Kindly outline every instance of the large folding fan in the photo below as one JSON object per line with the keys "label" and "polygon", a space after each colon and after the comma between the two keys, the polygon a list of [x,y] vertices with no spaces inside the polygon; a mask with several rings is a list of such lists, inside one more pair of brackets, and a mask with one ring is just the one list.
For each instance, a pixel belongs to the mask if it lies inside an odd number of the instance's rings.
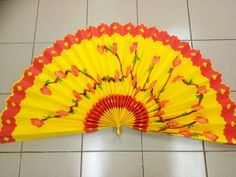
{"label": "large folding fan", "polygon": [[230,98],[230,89],[222,83],[220,73],[212,69],[210,61],[203,58],[198,50],[190,49],[188,42],[181,42],[176,36],[170,36],[165,32],[160,31],[154,27],[149,28],[143,25],[136,26],[131,24],[122,25],[114,23],[109,26],[105,24],[95,27],[90,27],[85,30],[81,29],[75,34],[69,34],[62,40],[56,41],[52,47],[45,49],[42,55],[35,58],[31,66],[26,69],[20,80],[14,85],[12,93],[6,102],[6,106],[1,114],[0,131],[0,142],[2,143],[42,138],[52,136],[80,133],[86,133],[113,127],[117,128],[117,134],[120,135],[122,126],[145,132],[162,133],[179,136],[222,143],[236,144],[236,125],[235,104]]}

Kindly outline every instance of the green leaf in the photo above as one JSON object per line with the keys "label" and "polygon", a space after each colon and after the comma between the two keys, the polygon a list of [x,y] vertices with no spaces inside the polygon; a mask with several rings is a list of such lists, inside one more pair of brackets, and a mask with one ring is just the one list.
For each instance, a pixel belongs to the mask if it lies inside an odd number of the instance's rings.
{"label": "green leaf", "polygon": [[83,72],[86,73],[87,73],[87,68],[82,69]]}
{"label": "green leaf", "polygon": [[140,60],[140,56],[136,55],[137,60]]}
{"label": "green leaf", "polygon": [[191,78],[190,81],[189,80],[188,84],[192,84],[193,82],[193,80]]}
{"label": "green leaf", "polygon": [[196,138],[200,136],[199,135],[195,133],[194,134],[193,132],[192,137]]}
{"label": "green leaf", "polygon": [[84,98],[90,99],[90,98],[87,94],[83,96],[86,97]]}
{"label": "green leaf", "polygon": [[186,112],[182,113],[182,115],[187,115],[188,113],[189,112]]}
{"label": "green leaf", "polygon": [[159,128],[164,129],[168,127],[165,125],[161,125],[163,126],[159,126]]}
{"label": "green leaf", "polygon": [[112,49],[112,45],[108,44],[108,47],[111,51]]}
{"label": "green leaf", "polygon": [[172,73],[174,69],[172,68],[170,68],[168,72],[170,75],[171,71]]}
{"label": "green leaf", "polygon": [[196,95],[196,98],[199,99],[202,97],[200,95]]}
{"label": "green leaf", "polygon": [[72,102],[75,103],[78,101],[76,99],[72,99]]}
{"label": "green leaf", "polygon": [[154,121],[158,123],[161,122],[160,118],[159,120],[156,120]]}
{"label": "green leaf", "polygon": [[135,55],[132,60],[132,63],[134,63],[136,58],[135,59]]}
{"label": "green leaf", "polygon": [[46,80],[45,83],[45,84],[49,85],[47,84],[50,84],[51,81],[50,80]]}
{"label": "green leaf", "polygon": [[63,80],[61,78],[57,78],[57,80],[60,84]]}
{"label": "green leaf", "polygon": [[193,124],[190,124],[190,126],[189,124],[187,128],[192,128],[193,126]]}
{"label": "green leaf", "polygon": [[102,90],[102,86],[100,85],[98,85],[98,87],[101,91]]}
{"label": "green leaf", "polygon": [[153,65],[150,65],[148,71],[149,72],[153,69]]}
{"label": "green leaf", "polygon": [[70,111],[72,112],[68,112],[71,114],[75,114],[74,111]]}

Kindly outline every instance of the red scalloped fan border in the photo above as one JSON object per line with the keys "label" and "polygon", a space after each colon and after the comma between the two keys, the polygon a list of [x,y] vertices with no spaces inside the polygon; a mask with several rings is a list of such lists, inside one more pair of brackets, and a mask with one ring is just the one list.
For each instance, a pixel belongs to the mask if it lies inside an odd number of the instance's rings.
{"label": "red scalloped fan border", "polygon": [[12,135],[12,133],[17,125],[16,125],[15,121],[15,117],[20,110],[20,102],[24,99],[26,94],[26,90],[32,86],[34,82],[35,77],[41,73],[43,69],[44,65],[51,63],[52,59],[60,54],[64,50],[68,49],[74,44],[79,44],[83,40],[89,40],[94,36],[99,37],[104,34],[111,35],[115,33],[119,33],[121,35],[129,34],[133,36],[141,35],[145,38],[151,37],[155,41],[161,41],[164,45],[169,45],[175,50],[181,52],[183,56],[187,58],[191,58],[193,65],[200,67],[201,73],[210,80],[210,85],[217,93],[217,101],[222,105],[222,109],[221,116],[224,117],[226,124],[224,131],[224,133],[229,144],[232,144],[232,139],[235,138],[236,140],[236,117],[234,114],[234,110],[236,106],[234,102],[230,98],[230,89],[225,85],[222,82],[220,73],[212,69],[210,61],[203,58],[198,50],[191,49],[187,42],[182,42],[175,36],[169,36],[167,32],[159,31],[154,27],[147,28],[144,24],[136,26],[131,24],[121,25],[118,23],[113,23],[109,26],[104,23],[97,27],[90,27],[86,30],[81,29],[77,31],[75,35],[70,34],[66,36],[63,40],[56,41],[52,47],[45,49],[43,56],[35,57],[34,61],[30,67],[26,69],[20,81],[17,82],[13,87],[13,91],[12,95],[8,98],[7,103],[7,107],[4,111],[1,118],[2,120],[2,128],[0,132],[0,143],[11,142],[15,141]]}

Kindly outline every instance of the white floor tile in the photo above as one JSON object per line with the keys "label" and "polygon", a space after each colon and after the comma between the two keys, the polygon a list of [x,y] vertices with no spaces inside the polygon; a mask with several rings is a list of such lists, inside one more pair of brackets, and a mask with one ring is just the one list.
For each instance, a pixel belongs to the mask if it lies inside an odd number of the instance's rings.
{"label": "white floor tile", "polygon": [[89,0],[88,13],[88,25],[98,25],[101,23],[105,23],[109,24],[113,22],[118,22],[123,24],[131,22],[132,23],[136,25],[137,21],[136,0],[118,0],[120,1],[114,0],[108,0],[110,1],[104,0]]}
{"label": "white floor tile", "polygon": [[0,25],[1,23],[0,30],[0,42],[6,43],[13,42],[32,42],[34,37],[35,25],[36,16],[37,12],[37,7],[38,5],[37,0],[22,0],[14,1],[9,0],[11,1],[0,1]]}
{"label": "white floor tile", "polygon": [[236,13],[235,8],[236,10],[236,1],[234,0],[219,1],[211,0],[189,0],[190,12],[191,23],[192,33],[193,39],[220,39],[218,38],[225,39],[236,38],[236,32],[235,34],[236,26],[235,19]]}
{"label": "white floor tile", "polygon": [[236,41],[194,41],[193,44],[195,49],[200,49],[201,53],[202,53],[203,57],[211,59],[213,66],[215,69],[222,73],[223,82],[224,82],[232,88],[230,89],[236,89],[236,84],[235,80],[236,76],[236,69],[235,71],[236,61],[235,57],[236,55],[236,49],[235,51],[236,45]]}
{"label": "white floor tile", "polygon": [[87,5],[86,0],[49,0],[51,1],[45,0],[40,0],[38,19],[36,37],[36,41],[39,42],[52,42],[56,40],[62,39],[69,33],[76,33],[77,29],[82,27],[83,29],[86,25],[86,9]]}
{"label": "white floor tile", "polygon": [[27,153],[23,153],[22,157],[21,168],[21,172],[20,177],[78,177],[80,173],[80,160],[81,156],[80,153]]}
{"label": "white floor tile", "polygon": [[173,151],[171,150],[180,151],[202,151],[202,142],[198,140],[189,139],[182,137],[177,137],[168,135],[160,134],[147,134],[149,133],[145,134],[143,132],[143,149],[146,150],[160,150]]}
{"label": "white floor tile", "polygon": [[211,142],[205,142],[205,148],[206,150],[215,151],[219,150],[230,151],[236,151],[236,145],[219,144]]}
{"label": "white floor tile", "polygon": [[144,152],[144,176],[147,177],[189,177],[205,177],[205,169],[204,162],[203,153],[199,152]]}
{"label": "white floor tile", "polygon": [[190,39],[190,36],[188,18],[187,7],[186,0],[164,0],[166,1],[160,0],[139,0],[138,3],[138,9],[139,21],[140,25],[142,23],[146,25],[159,27],[158,28],[161,30],[167,30],[168,34],[175,35],[181,39]]}
{"label": "white floor tile", "polygon": [[22,75],[25,69],[25,68],[29,66],[31,61],[32,51],[32,44],[0,44],[0,52],[1,56],[0,63],[0,84],[1,82],[0,89],[0,93],[9,93],[12,91],[12,87],[13,83],[20,79],[21,73]]}
{"label": "white floor tile", "polygon": [[206,156],[207,158],[208,177],[235,177],[236,156],[236,152],[207,152]]}
{"label": "white floor tile", "polygon": [[59,137],[55,137],[38,140],[26,141],[23,144],[23,151],[80,151],[81,149],[81,135],[66,135],[68,136]]}
{"label": "white floor tile", "polygon": [[142,177],[142,162],[141,153],[135,152],[128,152],[130,153],[124,152],[88,152],[83,154],[83,160],[82,177]]}
{"label": "white floor tile", "polygon": [[0,95],[0,114],[2,112],[6,105],[6,99],[11,95],[7,94],[3,94],[5,95]]}
{"label": "white floor tile", "polygon": [[53,43],[36,43],[34,47],[34,57],[42,55],[45,49],[49,47],[53,46]]}
{"label": "white floor tile", "polygon": [[10,143],[0,144],[0,152],[20,152],[21,150],[21,142],[16,142],[14,143]]}
{"label": "white floor tile", "polygon": [[231,96],[234,101],[236,101],[236,92],[231,92]]}
{"label": "white floor tile", "polygon": [[87,151],[106,150],[141,150],[141,133],[137,131],[122,127],[122,131],[120,136],[116,135],[116,130],[111,128],[106,130],[102,130],[97,132],[92,133],[84,134],[83,141],[83,150]]}
{"label": "white floor tile", "polygon": [[3,177],[18,177],[19,166],[20,160],[20,154],[6,153],[1,153],[0,156],[0,176]]}

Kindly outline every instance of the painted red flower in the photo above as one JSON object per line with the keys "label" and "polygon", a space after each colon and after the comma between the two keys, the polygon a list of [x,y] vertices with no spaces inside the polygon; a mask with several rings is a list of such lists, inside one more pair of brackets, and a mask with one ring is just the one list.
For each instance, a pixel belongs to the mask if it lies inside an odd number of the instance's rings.
{"label": "painted red flower", "polygon": [[113,54],[116,54],[117,52],[117,43],[113,43],[112,48],[111,50]]}
{"label": "painted red flower", "polygon": [[135,75],[132,80],[132,85],[134,86],[137,81],[137,75]]}
{"label": "painted red flower", "polygon": [[203,132],[204,136],[209,139],[213,141],[216,141],[219,137],[210,131],[207,131]]}
{"label": "painted red flower", "polygon": [[97,50],[100,54],[104,54],[105,47],[103,46],[97,45]]}
{"label": "painted red flower", "polygon": [[195,105],[194,106],[193,104],[192,109],[197,111],[205,108],[202,108],[204,107],[198,104]]}
{"label": "painted red flower", "polygon": [[157,112],[156,112],[154,116],[157,116],[158,117],[164,114],[164,111],[159,111]]}
{"label": "painted red flower", "polygon": [[148,99],[147,103],[155,99],[156,97],[157,96],[153,95]]}
{"label": "painted red flower", "polygon": [[130,66],[128,67],[127,68],[126,73],[126,77],[130,74],[132,70],[131,66]]}
{"label": "painted red flower", "polygon": [[118,82],[119,80],[119,73],[120,72],[116,71],[115,76],[115,82]]}
{"label": "painted red flower", "polygon": [[102,82],[102,78],[98,73],[97,75],[97,79],[99,84],[103,83]]}
{"label": "painted red flower", "polygon": [[77,77],[79,74],[79,69],[74,65],[72,65],[71,68],[71,73],[75,76]]}
{"label": "painted red flower", "polygon": [[132,53],[137,50],[137,42],[135,42],[131,45],[130,50],[131,54]]}
{"label": "painted red flower", "polygon": [[47,86],[43,86],[40,90],[42,94],[49,95],[51,95],[52,94],[50,90]]}
{"label": "painted red flower", "polygon": [[173,82],[182,81],[184,79],[183,76],[177,76],[171,81]]}
{"label": "painted red flower", "polygon": [[68,116],[69,114],[67,111],[63,110],[60,110],[56,111],[57,114],[61,116]]}
{"label": "painted red flower", "polygon": [[153,81],[149,86],[148,89],[152,89],[156,84],[157,81]]}
{"label": "painted red flower", "polygon": [[156,56],[154,56],[151,63],[153,66],[159,62],[160,61],[160,57]]}
{"label": "painted red flower", "polygon": [[44,124],[44,120],[35,118],[32,118],[31,120],[31,124],[38,127],[42,127]]}
{"label": "painted red flower", "polygon": [[83,98],[81,96],[77,91],[73,90],[73,94],[75,98],[79,101]]}
{"label": "painted red flower", "polygon": [[56,70],[55,75],[59,78],[65,79],[66,78],[66,74],[61,71],[57,71]]}
{"label": "painted red flower", "polygon": [[197,94],[205,94],[209,91],[206,89],[206,86],[201,86],[197,88]]}
{"label": "painted red flower", "polygon": [[173,61],[173,66],[176,67],[180,65],[181,63],[181,59],[178,57],[176,57]]}
{"label": "painted red flower", "polygon": [[170,121],[166,123],[169,128],[174,128],[179,125],[179,122],[174,121]]}
{"label": "painted red flower", "polygon": [[162,108],[166,106],[166,104],[170,101],[168,100],[163,100],[159,102],[158,101],[158,106]]}
{"label": "painted red flower", "polygon": [[140,92],[141,88],[142,87],[137,87],[134,94],[134,97]]}
{"label": "painted red flower", "polygon": [[204,118],[200,116],[199,116],[195,118],[195,121],[200,123],[204,124],[208,123],[208,119],[206,118]]}
{"label": "painted red flower", "polygon": [[181,130],[178,132],[188,138],[191,138],[192,137],[192,133],[187,130]]}
{"label": "painted red flower", "polygon": [[89,84],[87,84],[87,86],[90,92],[94,94],[95,92],[94,88]]}

